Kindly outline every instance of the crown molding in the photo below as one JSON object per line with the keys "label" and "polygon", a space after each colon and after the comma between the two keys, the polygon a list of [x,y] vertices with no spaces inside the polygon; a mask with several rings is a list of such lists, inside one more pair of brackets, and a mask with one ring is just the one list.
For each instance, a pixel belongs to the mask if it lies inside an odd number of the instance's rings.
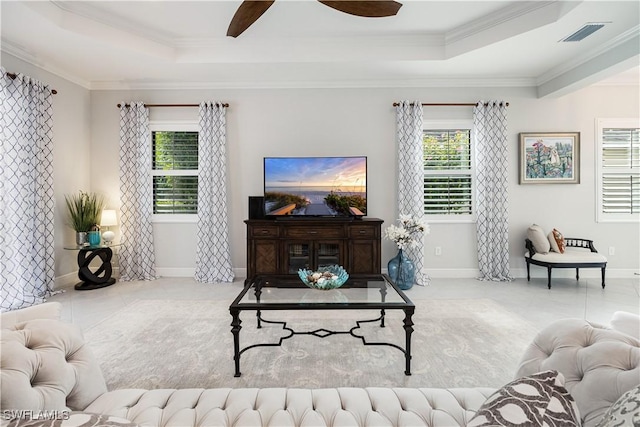
{"label": "crown molding", "polygon": [[569,2],[553,0],[551,1],[524,1],[511,4],[497,11],[472,21],[463,24],[445,34],[445,46],[447,59],[496,43],[557,21],[579,5],[583,1],[573,1]]}
{"label": "crown molding", "polygon": [[536,78],[536,86],[542,85],[584,65],[584,64],[618,48],[635,38],[640,38],[640,26],[636,26],[607,41],[596,48],[571,60],[564,62],[559,66],[549,70]]}
{"label": "crown molding", "polygon": [[86,11],[94,8],[86,2],[32,1],[26,1],[25,5],[48,20],[54,25],[66,31],[94,39],[106,44],[130,51],[167,60],[173,60],[176,54],[175,48],[168,43],[166,37],[159,37],[157,33],[143,27],[134,25],[123,18],[121,23]]}
{"label": "crown molding", "polygon": [[34,55],[29,52],[21,46],[13,43],[9,40],[3,39],[0,47],[0,51],[10,55],[44,71],[48,72],[86,89],[91,89],[91,83],[88,81],[65,69],[56,66],[49,63],[45,60]]}
{"label": "crown molding", "polygon": [[494,28],[499,25],[541,9],[553,6],[559,2],[556,1],[523,1],[505,7],[495,12],[472,21],[463,24],[449,31],[445,35],[446,44],[454,43],[470,37],[474,37],[481,33]]}
{"label": "crown molding", "polygon": [[51,0],[47,2],[56,7],[64,13],[73,14],[110,27],[133,34],[138,37],[148,39],[157,43],[172,47],[172,42],[173,38],[169,32],[165,31],[159,31],[139,24],[123,16],[118,16],[111,14],[106,14],[98,9],[89,1],[67,1]]}
{"label": "crown molding", "polygon": [[116,91],[121,90],[197,90],[220,89],[313,89],[386,88],[465,87],[534,87],[534,80],[526,78],[417,78],[415,79],[379,79],[363,80],[289,81],[275,82],[271,81],[253,82],[161,82],[93,82],[90,90]]}

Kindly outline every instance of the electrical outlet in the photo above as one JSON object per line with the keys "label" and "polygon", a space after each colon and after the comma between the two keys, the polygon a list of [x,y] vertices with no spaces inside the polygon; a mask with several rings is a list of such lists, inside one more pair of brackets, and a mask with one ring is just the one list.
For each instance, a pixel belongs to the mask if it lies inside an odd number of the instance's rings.
{"label": "electrical outlet", "polygon": [[441,256],[442,254],[442,248],[440,247],[435,247],[435,255],[437,256]]}
{"label": "electrical outlet", "polygon": [[615,247],[611,246],[608,249],[608,253],[610,256],[614,256],[615,254]]}

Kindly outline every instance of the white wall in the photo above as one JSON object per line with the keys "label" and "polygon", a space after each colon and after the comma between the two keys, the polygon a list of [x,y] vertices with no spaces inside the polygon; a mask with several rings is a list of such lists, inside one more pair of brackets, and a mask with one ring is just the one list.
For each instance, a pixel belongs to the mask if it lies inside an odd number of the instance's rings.
{"label": "white wall", "polygon": [[[608,276],[629,276],[640,270],[640,224],[595,223],[595,118],[637,117],[640,113],[637,87],[591,87],[557,99],[537,99],[533,88],[440,88],[207,90],[171,91],[91,91],[4,53],[1,65],[10,72],[21,72],[41,80],[59,92],[54,97],[54,164],[56,276],[75,281],[76,252],[63,250],[64,246],[74,243],[74,232],[66,224],[64,196],[84,189],[104,193],[109,207],[119,208],[118,171],[118,141],[119,115],[116,103],[138,99],[148,103],[197,103],[203,100],[219,100],[231,103],[227,113],[229,212],[233,265],[241,275],[246,264],[244,220],[247,216],[247,196],[262,194],[262,157],[269,156],[367,155],[369,168],[368,187],[369,215],[382,218],[388,226],[396,217],[396,169],[394,101],[405,99],[427,102],[473,102],[479,99],[500,99],[508,101],[509,139],[510,250],[513,275],[524,275],[523,243],[526,227],[535,221],[546,229],[556,227],[567,236],[592,238],[605,256],[609,247],[615,247],[616,256],[609,256]],[[581,183],[577,185],[518,185],[518,133],[532,131],[581,131]],[[475,276],[477,268],[474,224],[432,224],[432,233],[426,237],[425,264],[432,276]],[[157,267],[165,275],[190,275],[194,269],[195,247],[195,224],[163,224],[154,224]],[[196,108],[158,108],[151,111],[152,120],[194,120],[197,114]],[[471,108],[427,108],[424,114],[429,118],[471,118]],[[396,253],[395,245],[383,240],[382,265]],[[435,246],[442,247],[442,256],[434,256]],[[535,275],[545,275],[544,269],[535,269]]]}
{"label": "white wall", "polygon": [[[368,155],[368,216],[383,218],[386,226],[396,219],[396,169],[394,101],[405,99],[427,102],[474,102],[479,99],[500,99],[508,101],[509,139],[510,250],[513,275],[524,275],[523,242],[526,228],[535,221],[546,229],[556,227],[567,236],[592,238],[603,254],[611,246],[616,247],[616,256],[609,256],[609,276],[628,276],[640,270],[640,226],[636,224],[599,224],[595,222],[595,182],[594,169],[595,119],[605,117],[635,117],[639,115],[637,87],[589,87],[558,99],[537,99],[533,88],[468,88],[290,89],[92,91],[91,96],[91,189],[107,194],[113,207],[118,208],[118,111],[116,104],[123,101],[139,100],[149,103],[197,103],[203,100],[217,100],[231,103],[227,115],[229,214],[233,265],[242,273],[246,263],[244,220],[247,216],[247,196],[262,194],[262,158],[266,156]],[[577,185],[518,185],[518,133],[532,131],[581,131],[581,183]],[[426,266],[432,276],[476,276],[477,266],[474,224],[432,224],[432,233],[426,237]],[[154,233],[158,271],[166,275],[190,275],[194,267],[195,224],[154,224]],[[151,119],[187,120],[196,118],[197,108],[157,108],[151,110]],[[435,118],[471,117],[471,107],[427,108],[424,115]],[[396,250],[393,243],[384,240],[382,258],[383,266]],[[433,250],[437,246],[442,247],[442,256],[436,257]],[[535,275],[545,275],[544,269],[535,269]]]}
{"label": "white wall", "polygon": [[80,190],[89,191],[92,185],[89,172],[91,168],[89,152],[91,148],[90,115],[90,91],[82,87],[41,69],[3,52],[1,56],[1,64],[8,72],[21,73],[38,79],[58,91],[53,97],[53,147],[55,211],[54,231],[55,247],[55,277],[67,276],[66,280],[77,280],[75,273],[77,269],[77,251],[64,251],[63,246],[75,244],[75,233],[67,224],[67,214],[64,195],[75,193]]}

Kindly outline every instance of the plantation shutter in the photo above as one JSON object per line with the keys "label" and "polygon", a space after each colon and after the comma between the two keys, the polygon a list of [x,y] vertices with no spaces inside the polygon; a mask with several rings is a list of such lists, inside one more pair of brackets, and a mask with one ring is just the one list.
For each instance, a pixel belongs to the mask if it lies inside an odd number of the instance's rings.
{"label": "plantation shutter", "polygon": [[602,212],[617,214],[636,214],[640,212],[640,129],[635,128],[602,128]]}
{"label": "plantation shutter", "polygon": [[472,172],[471,151],[470,130],[425,130],[423,135],[424,157],[424,214],[472,214]]}
{"label": "plantation shutter", "polygon": [[198,203],[198,132],[190,131],[152,131],[153,164],[153,214],[196,214]]}

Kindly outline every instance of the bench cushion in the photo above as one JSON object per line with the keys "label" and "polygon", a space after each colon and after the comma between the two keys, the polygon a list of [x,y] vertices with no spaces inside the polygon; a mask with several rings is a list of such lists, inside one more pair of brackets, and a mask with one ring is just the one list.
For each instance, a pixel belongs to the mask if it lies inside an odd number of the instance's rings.
{"label": "bench cushion", "polygon": [[[607,258],[599,253],[595,252],[591,252],[587,250],[567,248],[564,253],[551,252],[544,254],[540,253],[536,253],[530,258],[538,261],[552,263],[598,263],[607,262]],[[527,250],[525,257],[529,258],[530,256]]]}

